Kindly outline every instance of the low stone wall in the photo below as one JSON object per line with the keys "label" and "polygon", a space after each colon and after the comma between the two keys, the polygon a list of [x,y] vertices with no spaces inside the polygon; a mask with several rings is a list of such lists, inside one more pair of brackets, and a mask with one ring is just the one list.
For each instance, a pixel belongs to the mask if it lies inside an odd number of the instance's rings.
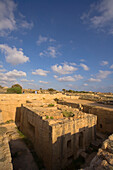
{"label": "low stone wall", "polygon": [[109,138],[103,142],[102,148],[100,149],[99,150],[97,154],[93,159],[90,164],[90,167],[85,168],[85,170],[98,170],[96,169],[101,170],[106,170],[104,169],[108,170],[112,170],[113,168],[113,133],[110,137],[109,135]]}
{"label": "low stone wall", "polygon": [[[62,95],[62,93],[57,93],[59,94],[0,94],[0,123],[5,122],[9,120],[15,120],[16,107],[21,107],[21,104],[26,104],[27,101],[40,101],[42,99],[46,99],[51,100],[55,98],[70,98],[70,96]],[[76,99],[76,96],[75,97]]]}
{"label": "low stone wall", "polygon": [[7,136],[6,134],[5,136],[6,129],[5,131],[5,127],[0,126],[0,170],[13,170],[12,161],[10,150],[9,146],[9,142]]}
{"label": "low stone wall", "polygon": [[91,141],[95,140],[95,129],[97,118],[95,115],[87,114],[85,114],[85,117],[80,119],[73,119],[63,118],[62,121],[58,122],[58,119],[55,124],[55,120],[47,119],[39,115],[38,116],[38,111],[32,109],[27,106],[22,106],[20,111],[20,108],[17,109],[16,123],[19,128],[32,142],[35,148],[35,150],[38,156],[43,160],[45,165],[48,170],[59,170],[63,168],[72,162],[72,160],[77,158],[81,152],[85,150],[89,145]]}
{"label": "low stone wall", "polygon": [[101,106],[95,106],[83,104],[75,103],[73,101],[73,103],[65,101],[60,101],[57,103],[70,106],[74,108],[78,108],[82,110],[83,112],[95,115],[97,115],[97,130],[104,133],[109,133],[107,134],[113,133],[113,109],[100,107]]}

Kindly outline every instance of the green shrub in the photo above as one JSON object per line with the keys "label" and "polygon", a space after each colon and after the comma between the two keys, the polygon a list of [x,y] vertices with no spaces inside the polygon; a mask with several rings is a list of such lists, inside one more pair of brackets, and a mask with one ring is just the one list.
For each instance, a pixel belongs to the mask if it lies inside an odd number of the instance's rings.
{"label": "green shrub", "polygon": [[49,116],[47,114],[46,119],[49,119]]}
{"label": "green shrub", "polygon": [[15,84],[11,86],[13,87],[11,88],[18,87],[22,90],[22,86],[18,84]]}
{"label": "green shrub", "polygon": [[7,89],[7,93],[12,93],[21,94],[22,93],[22,89],[19,87],[12,87]]}
{"label": "green shrub", "polygon": [[54,104],[50,103],[52,104],[48,104],[48,107],[54,107]]}
{"label": "green shrub", "polygon": [[73,117],[75,115],[73,113],[66,110],[62,112],[64,117]]}
{"label": "green shrub", "polygon": [[51,115],[50,119],[54,119]]}
{"label": "green shrub", "polygon": [[50,92],[57,91],[55,89],[51,88],[49,88],[48,91]]}

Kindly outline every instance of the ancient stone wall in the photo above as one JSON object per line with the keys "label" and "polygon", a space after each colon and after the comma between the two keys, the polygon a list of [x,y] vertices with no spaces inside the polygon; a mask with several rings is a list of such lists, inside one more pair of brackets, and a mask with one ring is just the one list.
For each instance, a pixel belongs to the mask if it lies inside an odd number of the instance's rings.
{"label": "ancient stone wall", "polygon": [[9,146],[9,142],[6,134],[5,134],[7,130],[6,128],[1,126],[0,129],[0,170],[13,170],[12,160]]}
{"label": "ancient stone wall", "polygon": [[55,120],[44,120],[42,119],[44,118],[39,115],[38,116],[38,111],[32,109],[27,106],[21,106],[21,112],[19,108],[16,114],[20,114],[16,116],[17,118],[16,122],[19,128],[32,142],[34,146],[38,156],[42,158],[47,169],[51,170],[56,170],[64,168],[66,166],[70,163],[71,163],[73,159],[77,158],[82,151],[86,149],[87,146],[89,146],[90,142],[94,140],[95,138],[95,129],[97,117],[94,115],[89,114],[85,114],[85,117],[80,119],[68,119],[68,118],[60,120],[60,122],[55,123]]}
{"label": "ancient stone wall", "polygon": [[[60,93],[56,94],[0,94],[0,123],[5,122],[9,120],[15,120],[16,107],[21,107],[21,104],[25,104],[28,101],[40,100],[43,98],[48,98],[46,99],[51,100],[55,98],[70,98],[70,96],[66,96],[61,94],[63,93]],[[76,99],[76,96],[75,97]]]}
{"label": "ancient stone wall", "polygon": [[54,124],[52,127],[52,150],[53,148],[52,164],[54,165],[53,169],[62,169],[67,166],[72,162],[72,160],[77,158],[80,154],[83,151],[88,147],[91,142],[91,141],[95,140],[96,126],[96,117],[91,115],[88,115],[88,116],[82,119],[70,120],[66,120],[68,121],[61,124]]}
{"label": "ancient stone wall", "polygon": [[[109,133],[107,134],[113,133],[113,109],[100,107],[101,106],[95,106],[83,104],[81,104],[82,110],[83,112],[88,113],[95,115],[97,115],[97,130],[104,133]],[[57,103],[70,106],[74,108],[80,108],[80,104],[78,103],[71,102],[73,103],[66,101],[60,101]]]}

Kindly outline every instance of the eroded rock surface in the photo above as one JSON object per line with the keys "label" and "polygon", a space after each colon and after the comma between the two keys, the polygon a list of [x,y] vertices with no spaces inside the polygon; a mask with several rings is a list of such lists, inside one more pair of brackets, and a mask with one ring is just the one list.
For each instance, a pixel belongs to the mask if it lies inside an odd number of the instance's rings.
{"label": "eroded rock surface", "polygon": [[89,167],[84,170],[113,170],[113,134],[111,135],[110,135],[108,139],[104,141],[102,146],[101,149],[100,148],[97,154],[91,162],[90,167]]}

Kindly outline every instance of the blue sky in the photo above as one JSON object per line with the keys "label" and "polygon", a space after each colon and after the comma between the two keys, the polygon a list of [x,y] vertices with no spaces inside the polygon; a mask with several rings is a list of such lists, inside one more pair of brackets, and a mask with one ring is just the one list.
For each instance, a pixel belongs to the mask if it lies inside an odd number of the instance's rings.
{"label": "blue sky", "polygon": [[65,89],[108,92],[113,92],[113,0],[84,0],[43,0],[0,0],[0,85],[9,87],[16,83],[22,84],[23,88],[30,88],[35,89],[44,88],[42,89],[52,88],[60,90]]}

